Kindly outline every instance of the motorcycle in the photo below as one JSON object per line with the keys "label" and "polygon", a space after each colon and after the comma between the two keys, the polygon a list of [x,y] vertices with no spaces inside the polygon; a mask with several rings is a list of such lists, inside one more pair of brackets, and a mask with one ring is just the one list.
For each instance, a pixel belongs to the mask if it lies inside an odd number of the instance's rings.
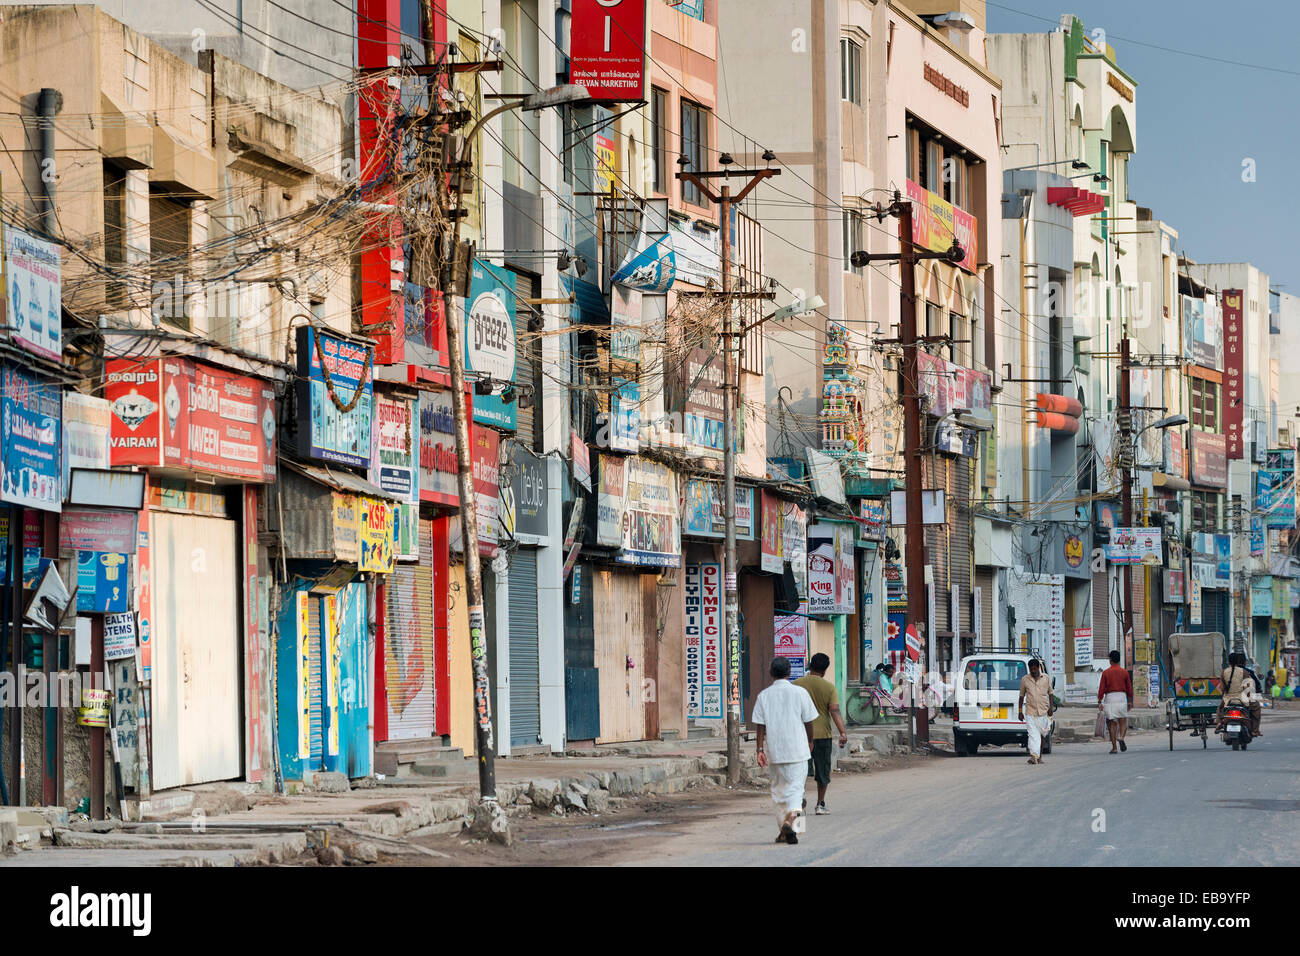
{"label": "motorcycle", "polygon": [[1244,706],[1234,702],[1227,705],[1221,727],[1220,735],[1225,744],[1230,744],[1233,750],[1246,750],[1252,738],[1250,727],[1250,713]]}

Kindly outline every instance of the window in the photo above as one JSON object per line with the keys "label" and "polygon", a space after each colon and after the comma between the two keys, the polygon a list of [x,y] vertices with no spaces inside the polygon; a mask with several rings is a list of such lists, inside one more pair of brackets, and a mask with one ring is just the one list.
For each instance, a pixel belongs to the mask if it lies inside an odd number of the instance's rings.
{"label": "window", "polygon": [[939,143],[932,141],[927,141],[923,144],[925,164],[923,171],[925,182],[921,184],[932,193],[942,195],[944,190],[943,177],[943,148]]}
{"label": "window", "polygon": [[1209,380],[1193,377],[1191,381],[1191,410],[1190,419],[1192,426],[1209,431],[1219,431],[1219,385]]}
{"label": "window", "polygon": [[963,679],[963,685],[966,690],[991,691],[1018,691],[1020,682],[1027,674],[1027,667],[1023,661],[1012,659],[978,659],[968,663]]}
{"label": "window", "polygon": [[866,267],[856,267],[851,264],[850,257],[853,252],[864,249],[865,243],[864,216],[859,212],[847,209],[842,212],[844,272],[850,272],[856,275],[862,275]]}
{"label": "window", "polygon": [[1221,496],[1218,492],[1193,490],[1191,494],[1192,500],[1192,521],[1193,529],[1202,532],[1214,532],[1221,528],[1222,513]]}
{"label": "window", "polygon": [[[103,167],[104,211],[104,261],[110,272],[120,270],[126,260],[125,206],[126,184],[125,172],[106,162]],[[108,308],[122,309],[126,307],[126,284],[121,278],[105,282],[105,303]]]}
{"label": "window", "polygon": [[862,45],[850,38],[840,38],[841,64],[841,99],[859,106],[862,106]]}
{"label": "window", "polygon": [[667,163],[666,144],[668,127],[667,122],[668,95],[666,91],[652,87],[651,96],[651,118],[652,122],[650,150],[652,165],[652,188],[654,192],[662,194],[667,192]]}
{"label": "window", "polygon": [[183,329],[191,328],[191,317],[182,304],[187,291],[184,286],[190,273],[189,257],[190,251],[190,208],[187,203],[173,198],[165,192],[153,190],[149,198],[150,223],[150,255],[153,262],[153,280],[156,298],[157,287],[161,284],[172,284],[173,301],[178,307],[167,310],[161,317],[173,325]]}
{"label": "window", "polygon": [[[688,160],[689,164],[686,168],[692,171],[705,171],[707,167],[709,112],[706,108],[686,100],[681,100],[681,152]],[[682,202],[698,205],[705,205],[705,198],[699,189],[695,184],[683,181],[682,186]]]}

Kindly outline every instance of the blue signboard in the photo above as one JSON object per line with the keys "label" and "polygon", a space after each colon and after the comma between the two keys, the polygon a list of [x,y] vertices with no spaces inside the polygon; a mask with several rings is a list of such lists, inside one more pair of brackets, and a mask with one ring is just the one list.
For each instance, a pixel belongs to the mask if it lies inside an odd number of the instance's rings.
{"label": "blue signboard", "polygon": [[58,385],[48,383],[16,367],[4,366],[0,399],[0,443],[2,450],[0,461],[0,500],[47,511],[60,511],[63,497],[61,458],[62,391]]}
{"label": "blue signboard", "polygon": [[[465,303],[465,355],[466,371],[476,379],[490,378],[500,392],[500,384],[516,382],[517,358],[515,322],[516,302],[516,277],[508,271],[476,259],[472,264],[469,295]],[[473,404],[473,421],[501,430],[515,431],[517,422],[517,405],[512,395],[508,403],[501,394],[476,395]]]}
{"label": "blue signboard", "polygon": [[373,392],[372,348],[309,326],[300,326],[297,330],[299,433],[299,456],[365,468],[370,465]]}
{"label": "blue signboard", "polygon": [[77,578],[77,611],[98,613],[111,612],[124,612],[130,609],[129,603],[130,593],[127,571],[129,559],[127,554],[112,552],[78,551]]}

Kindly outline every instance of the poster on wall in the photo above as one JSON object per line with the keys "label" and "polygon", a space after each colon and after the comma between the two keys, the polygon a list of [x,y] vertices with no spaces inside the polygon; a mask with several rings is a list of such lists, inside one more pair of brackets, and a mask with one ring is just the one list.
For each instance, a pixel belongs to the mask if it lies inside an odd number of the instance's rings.
{"label": "poster on wall", "polygon": [[1093,632],[1091,627],[1086,628],[1075,628],[1073,633],[1074,639],[1074,669],[1091,668],[1093,663]]}
{"label": "poster on wall", "polygon": [[6,224],[2,231],[7,317],[11,340],[25,351],[58,362],[62,362],[61,253],[59,245],[36,237],[10,224]]}
{"label": "poster on wall", "polygon": [[801,677],[805,671],[807,654],[807,603],[801,603],[797,614],[777,614],[774,618],[774,656],[785,657],[791,662],[791,679],[796,679],[796,664]]}
{"label": "poster on wall", "polygon": [[4,365],[0,382],[0,411],[2,418],[0,429],[0,500],[27,507],[56,512],[61,509],[63,497],[61,450],[62,389],[14,366]]}
{"label": "poster on wall", "polygon": [[363,468],[369,467],[373,396],[373,348],[309,326],[299,326],[296,331],[298,390],[298,453],[305,458],[322,460]]}
{"label": "poster on wall", "polygon": [[[723,714],[722,578],[720,564],[714,563],[688,564],[685,569],[685,600],[688,679],[688,715],[700,719],[720,719]],[[691,693],[690,680],[690,651],[693,637],[699,641],[698,713],[689,713]]]}
{"label": "poster on wall", "polygon": [[[515,383],[517,367],[515,318],[516,306],[516,280],[514,273],[475,258],[471,270],[469,294],[465,302],[465,354],[466,372],[476,379],[490,378],[494,384]],[[506,402],[501,394],[474,396],[473,422],[508,431],[515,431],[517,418],[517,401]]]}
{"label": "poster on wall", "polygon": [[760,491],[761,525],[760,569],[766,573],[779,574],[783,573],[783,522],[781,512],[782,501],[772,493]]}

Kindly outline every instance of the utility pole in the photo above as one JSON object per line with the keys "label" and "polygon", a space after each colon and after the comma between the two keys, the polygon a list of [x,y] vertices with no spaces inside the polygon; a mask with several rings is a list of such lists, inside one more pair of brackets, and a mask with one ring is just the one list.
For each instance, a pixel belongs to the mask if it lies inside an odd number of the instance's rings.
{"label": "utility pole", "polygon": [[[966,256],[955,238],[949,250],[918,252],[913,242],[912,202],[903,200],[897,189],[888,208],[877,204],[874,214],[879,221],[889,214],[898,218],[899,253],[873,253],[854,251],[849,258],[853,266],[862,267],[873,261],[897,261],[900,266],[900,326],[898,344],[903,351],[904,461],[905,498],[905,551],[908,618],[921,636],[920,659],[928,660],[928,647],[933,635],[927,634],[928,604],[924,571],[925,552],[924,541],[922,456],[924,449],[921,417],[918,348],[929,339],[918,335],[915,266],[919,260],[938,259],[957,264]],[[916,706],[920,700],[915,683],[910,681],[913,719],[909,721],[910,747],[915,752],[917,736],[928,739],[928,708]]]}
{"label": "utility pole", "polygon": [[[741,202],[760,181],[780,173],[779,169],[766,169],[730,171],[725,169],[712,172],[678,172],[677,179],[694,183],[706,197],[721,208],[721,294],[725,307],[723,322],[724,381],[723,386],[724,495],[723,510],[725,529],[724,587],[725,620],[727,635],[727,670],[728,692],[726,724],[729,787],[740,783],[741,758],[739,737],[741,717],[740,692],[740,643],[738,605],[738,582],[736,554],[735,491],[735,442],[734,409],[738,406],[733,392],[739,388],[735,368],[733,314],[730,284],[730,257],[731,253],[730,214],[733,203]],[[728,180],[732,176],[749,177],[746,184],[733,198]],[[716,194],[704,180],[722,178],[724,182]],[[724,168],[734,160],[725,152],[719,159]]]}

